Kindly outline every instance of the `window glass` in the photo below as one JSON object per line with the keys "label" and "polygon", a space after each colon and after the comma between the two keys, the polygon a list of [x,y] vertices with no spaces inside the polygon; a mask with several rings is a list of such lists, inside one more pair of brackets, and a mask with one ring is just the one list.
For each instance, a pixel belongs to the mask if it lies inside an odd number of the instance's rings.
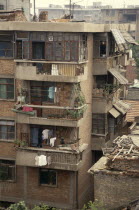
{"label": "window glass", "polygon": [[5,140],[14,140],[15,136],[15,130],[14,121],[5,121],[7,120],[3,121],[5,120],[0,120],[0,139]]}
{"label": "window glass", "polygon": [[0,78],[0,98],[3,99],[14,99],[14,79],[10,79],[6,78],[2,79],[4,78]]}
{"label": "window glass", "polygon": [[15,179],[15,161],[7,160],[0,160],[0,180],[3,181],[14,181]]}
{"label": "window glass", "polygon": [[52,186],[56,186],[57,182],[57,172],[53,170],[41,169],[40,170],[40,184],[44,184]]}
{"label": "window glass", "polygon": [[11,41],[0,41],[0,57],[13,57],[13,45]]}

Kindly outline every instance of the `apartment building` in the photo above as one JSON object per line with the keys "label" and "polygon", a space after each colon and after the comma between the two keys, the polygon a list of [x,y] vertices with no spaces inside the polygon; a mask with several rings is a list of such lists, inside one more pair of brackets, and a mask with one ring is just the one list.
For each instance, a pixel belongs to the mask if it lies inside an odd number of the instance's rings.
{"label": "apartment building", "polygon": [[30,5],[31,7],[30,2],[30,0],[0,0],[0,10],[5,10],[10,11],[19,9],[23,9],[25,15],[28,21],[30,20]]}
{"label": "apartment building", "polygon": [[[128,35],[120,32],[123,28],[117,25],[117,29],[114,30],[107,26],[103,25],[98,26],[88,23],[72,23],[12,22],[0,22],[0,106],[1,104],[0,114],[0,202],[16,202],[23,200],[30,206],[42,203],[46,203],[47,205],[64,209],[77,209],[82,207],[84,203],[92,199],[93,184],[90,176],[87,172],[94,162],[101,156],[101,152],[103,145],[119,132],[119,127],[122,128],[124,124],[124,120],[128,106],[118,99],[124,98],[128,81],[123,76],[123,68],[128,60],[128,56],[129,52],[127,42],[137,43]],[[129,30],[130,26],[128,24],[124,26],[124,30]],[[120,35],[121,40],[117,39]]]}

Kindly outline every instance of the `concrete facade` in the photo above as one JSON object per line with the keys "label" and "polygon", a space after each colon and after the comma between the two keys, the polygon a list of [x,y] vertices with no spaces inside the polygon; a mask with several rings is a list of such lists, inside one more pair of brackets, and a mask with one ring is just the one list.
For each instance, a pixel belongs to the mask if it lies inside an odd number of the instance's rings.
{"label": "concrete facade", "polygon": [[[101,152],[103,146],[106,141],[111,140],[111,136],[117,135],[119,128],[123,123],[126,112],[116,109],[119,115],[115,117],[109,113],[117,101],[123,96],[118,90],[125,92],[126,81],[120,77],[121,73],[119,67],[123,55],[129,54],[128,50],[120,52],[111,31],[111,26],[89,24],[83,23],[56,23],[0,22],[0,32],[1,40],[7,36],[8,48],[2,48],[0,52],[0,62],[1,66],[0,71],[0,103],[1,107],[0,114],[0,166],[2,169],[2,164],[11,169],[13,173],[7,174],[6,180],[2,180],[3,176],[3,172],[0,173],[1,184],[0,201],[11,202],[15,202],[23,200],[30,206],[37,204],[44,203],[54,207],[70,209],[81,209],[84,204],[91,200],[93,193],[91,175],[86,173],[94,162],[92,159],[92,152]],[[45,157],[45,164],[35,162],[35,157]],[[108,71],[113,67],[118,73],[118,78]],[[42,138],[42,132],[45,130],[51,131],[46,138]],[[106,89],[104,85],[109,85],[113,89]],[[50,142],[52,137],[57,139],[54,143]],[[129,30],[130,26],[125,24],[125,29]],[[124,26],[112,26],[120,29]],[[106,65],[101,65],[101,63],[106,63]]]}

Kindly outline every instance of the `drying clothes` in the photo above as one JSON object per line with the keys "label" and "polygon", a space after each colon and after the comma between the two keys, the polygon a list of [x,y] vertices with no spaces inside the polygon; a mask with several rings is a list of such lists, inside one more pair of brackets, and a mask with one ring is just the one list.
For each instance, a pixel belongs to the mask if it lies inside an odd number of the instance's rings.
{"label": "drying clothes", "polygon": [[56,137],[52,138],[50,138],[50,146],[53,147],[54,147],[54,144],[56,140]]}
{"label": "drying clothes", "polygon": [[51,156],[48,156],[47,159],[47,164],[50,165],[51,165],[52,161],[51,160]]}
{"label": "drying clothes", "polygon": [[49,99],[54,99],[54,97],[55,87],[49,87],[49,91],[48,89],[49,94],[48,95]]}
{"label": "drying clothes", "polygon": [[52,138],[53,136],[53,130],[49,130],[48,135],[49,138]]}
{"label": "drying clothes", "polygon": [[49,135],[49,131],[50,130],[46,129],[42,131],[43,137],[42,136],[43,140],[48,139]]}
{"label": "drying clothes", "polygon": [[45,155],[39,155],[41,156],[36,156],[35,159],[35,165],[38,166],[43,166],[47,165],[47,160]]}

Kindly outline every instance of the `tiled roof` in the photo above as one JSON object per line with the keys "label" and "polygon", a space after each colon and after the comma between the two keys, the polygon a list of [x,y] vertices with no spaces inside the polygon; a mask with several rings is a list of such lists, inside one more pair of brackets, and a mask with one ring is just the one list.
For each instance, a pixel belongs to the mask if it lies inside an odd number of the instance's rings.
{"label": "tiled roof", "polygon": [[139,101],[125,100],[123,101],[127,103],[131,106],[130,110],[128,110],[126,117],[126,121],[129,122],[133,122],[135,117],[139,116]]}

